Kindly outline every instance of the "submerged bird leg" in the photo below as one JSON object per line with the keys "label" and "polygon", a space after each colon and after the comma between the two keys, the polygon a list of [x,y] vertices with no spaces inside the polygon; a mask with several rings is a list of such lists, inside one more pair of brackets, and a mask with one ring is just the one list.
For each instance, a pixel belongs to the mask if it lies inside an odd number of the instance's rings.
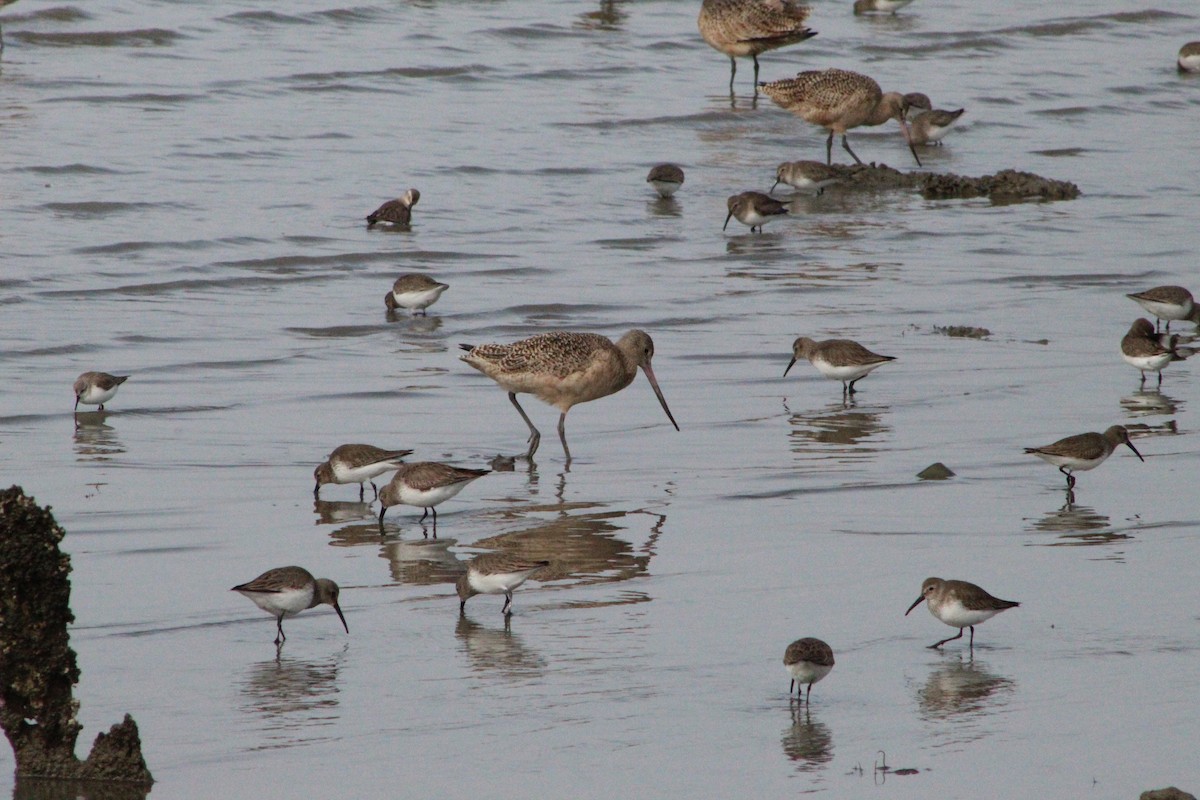
{"label": "submerged bird leg", "polygon": [[834,135],[834,132],[831,130],[829,135],[827,139],[827,166],[831,165],[831,154]]}
{"label": "submerged bird leg", "polygon": [[429,511],[429,507],[424,507],[422,517],[418,521],[419,523],[424,522],[428,515]]}
{"label": "submerged bird leg", "polygon": [[502,614],[506,615],[510,614],[510,607],[512,603],[512,592],[505,592],[505,602],[502,608]]}
{"label": "submerged bird leg", "polygon": [[[969,649],[973,650],[973,646],[974,626],[970,626],[970,630]],[[961,636],[961,629],[960,634]]]}
{"label": "submerged bird leg", "polygon": [[1162,374],[1161,369],[1158,373],[1158,379],[1157,384],[1160,388],[1161,387],[1162,379]]}
{"label": "submerged bird leg", "polygon": [[796,682],[794,678],[791,681],[789,688],[789,695],[793,693],[795,689],[795,684]]}
{"label": "submerged bird leg", "polygon": [[860,165],[863,163],[850,147],[848,143],[847,135],[843,132],[842,139],[842,144],[845,150],[854,158],[856,163]]}
{"label": "submerged bird leg", "polygon": [[514,392],[509,392],[508,396],[510,400],[528,426],[530,433],[528,440],[530,446],[528,451],[525,455],[525,459],[531,459],[540,444],[540,433],[529,418],[520,405]]}
{"label": "submerged bird leg", "polygon": [[383,520],[388,506],[383,506],[380,512],[378,517],[380,534],[383,535],[384,531],[383,524]]}
{"label": "submerged bird leg", "polygon": [[566,458],[568,465],[572,459],[565,436],[565,424],[566,412],[562,412],[560,415],[560,419],[558,425],[558,431]]}
{"label": "submerged bird leg", "polygon": [[363,483],[361,481],[360,483],[360,501],[361,503],[364,499],[365,487]]}
{"label": "submerged bird leg", "polygon": [[759,63],[757,58],[757,54],[752,55],[754,66],[754,80],[755,94],[757,95],[758,91],[759,75]]}
{"label": "submerged bird leg", "polygon": [[859,379],[854,380],[850,381],[848,389],[849,394],[853,394],[856,393],[855,384]]}
{"label": "submerged bird leg", "polygon": [[[731,96],[734,95],[734,81],[736,74],[736,59],[732,56],[730,57],[731,63],[731,76],[729,86]],[[757,90],[757,84],[756,86],[756,92]]]}
{"label": "submerged bird leg", "polygon": [[[378,487],[374,484],[373,480],[369,481],[373,488],[375,500],[378,500]],[[362,498],[360,495],[360,501]]]}
{"label": "submerged bird leg", "polygon": [[286,637],[282,629],[283,614],[281,613],[277,618],[277,636],[274,642],[278,646],[282,641],[286,641]]}
{"label": "submerged bird leg", "polygon": [[[963,629],[959,627],[959,631],[957,635],[940,641],[932,645],[928,646],[928,649],[936,649],[948,642],[961,638],[963,634]],[[973,628],[972,630],[972,642],[973,640]]]}
{"label": "submerged bird leg", "polygon": [[104,405],[102,402],[98,407],[98,411],[104,411]]}

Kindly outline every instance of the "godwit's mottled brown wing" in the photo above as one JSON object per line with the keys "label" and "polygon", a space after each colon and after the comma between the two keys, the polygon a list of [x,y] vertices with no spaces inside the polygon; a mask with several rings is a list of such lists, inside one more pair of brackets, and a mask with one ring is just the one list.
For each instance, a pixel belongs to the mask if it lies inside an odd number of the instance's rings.
{"label": "godwit's mottled brown wing", "polygon": [[605,337],[597,334],[556,331],[539,334],[511,344],[486,344],[473,347],[462,359],[494,379],[520,375],[543,375],[561,379],[591,367],[598,352],[615,351],[613,343]]}
{"label": "godwit's mottled brown wing", "polygon": [[703,0],[698,24],[703,38],[715,48],[730,55],[749,55],[761,53],[801,41],[816,34],[803,25],[811,12],[810,7],[786,0]]}
{"label": "godwit's mottled brown wing", "polygon": [[462,468],[438,462],[419,462],[402,465],[395,475],[414,490],[423,491],[473,480],[488,474],[490,470],[481,470]]}
{"label": "godwit's mottled brown wing", "polygon": [[877,82],[862,74],[839,69],[799,72],[796,77],[763,84],[760,90],[783,108],[797,114],[808,122],[841,131],[858,125],[868,118],[882,96],[882,91]]}
{"label": "godwit's mottled brown wing", "polygon": [[822,666],[832,667],[835,663],[833,651],[829,645],[820,639],[807,637],[792,642],[786,650],[783,663],[788,666],[802,662],[807,662]]}

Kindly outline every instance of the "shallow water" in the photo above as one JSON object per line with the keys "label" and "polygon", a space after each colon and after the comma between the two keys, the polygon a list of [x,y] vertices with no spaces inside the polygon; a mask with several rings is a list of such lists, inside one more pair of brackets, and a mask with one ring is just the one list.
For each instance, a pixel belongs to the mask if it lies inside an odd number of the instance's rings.
{"label": "shallow water", "polygon": [[[1172,783],[1195,792],[1196,554],[1194,364],[1172,364],[1159,391],[1141,391],[1117,344],[1139,310],[1123,293],[1195,279],[1194,128],[1200,81],[1176,75],[1173,58],[1200,18],[1184,0],[1133,13],[1118,4],[918,1],[893,18],[853,18],[848,3],[816,2],[813,41],[761,57],[766,81],[808,68],[849,67],[967,113],[942,146],[921,152],[927,169],[980,176],[1009,166],[1079,183],[1084,196],[1072,202],[1009,205],[827,190],[757,236],[724,219],[727,194],[769,187],[779,161],[822,157],[822,135],[749,91],[752,67],[742,63],[731,105],[727,62],[696,34],[697,2],[294,4],[285,8],[124,0],[99,6],[24,0],[3,10],[0,229],[0,477],[50,504],[68,532],[85,741],[132,711],[160,794],[173,797],[270,796],[291,785],[321,796],[540,794],[663,796],[885,791],[899,797],[1125,796]],[[475,467],[523,447],[526,430],[498,387],[457,360],[459,342],[507,341],[560,326],[615,336],[636,325],[655,337],[657,377],[682,431],[673,431],[642,377],[619,395],[575,408],[567,424],[575,460],[566,471],[550,407],[524,402],[544,436],[535,471],[495,472],[440,507],[436,542],[410,509],[392,509],[384,538],[352,487],[327,486],[313,505],[311,470],[336,444],[361,440]],[[327,608],[288,621],[289,641],[276,658],[271,620],[227,587],[289,562],[340,582],[350,636]],[[902,616],[929,574],[970,580],[1023,605],[979,627],[973,660],[958,641],[939,654],[923,647],[953,632],[921,610]],[[553,561],[544,581],[522,587],[507,627],[497,597],[475,597],[460,620],[451,586],[464,557],[498,547]],[[864,380],[852,405],[805,363],[782,378],[794,336],[849,336],[898,359]],[[1020,448],[1117,423],[1130,426],[1146,464],[1124,450],[1080,480],[1075,505],[1065,508],[1061,475]],[[838,663],[802,712],[791,705],[781,658],[788,641],[811,634],[831,643]],[[425,318],[386,317],[381,296],[404,271],[426,271],[452,286]],[[87,368],[133,375],[105,411],[71,419],[71,381]],[[422,190],[411,231],[367,231],[361,218],[411,185]],[[858,155],[908,169],[912,160],[894,126],[850,134]],[[688,178],[674,202],[659,202],[643,181],[650,165],[677,160]],[[933,326],[986,326],[986,340],[947,338]],[[934,460],[958,473],[946,483],[914,479]],[[875,772],[880,752],[912,776]]]}

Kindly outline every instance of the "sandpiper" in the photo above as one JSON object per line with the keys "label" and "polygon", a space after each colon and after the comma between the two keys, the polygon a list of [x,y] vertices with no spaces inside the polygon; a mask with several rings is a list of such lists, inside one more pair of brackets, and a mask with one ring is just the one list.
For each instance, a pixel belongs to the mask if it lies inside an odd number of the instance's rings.
{"label": "sandpiper", "polygon": [[1019,602],[998,599],[977,585],[968,582],[930,577],[923,582],[921,594],[905,613],[906,617],[921,601],[926,601],[930,613],[943,623],[959,629],[958,634],[930,645],[929,649],[936,649],[948,642],[962,637],[964,628],[970,628],[971,634],[969,648],[973,649],[974,626],[987,620],[1004,610],[1019,606]]}
{"label": "sandpiper", "polygon": [[394,226],[406,226],[410,224],[412,216],[412,209],[420,199],[420,192],[414,188],[410,188],[399,198],[387,201],[366,217],[368,229],[379,223],[384,223]]}
{"label": "sandpiper", "polygon": [[385,304],[389,310],[404,308],[425,316],[427,307],[435,303],[447,288],[449,284],[441,283],[424,274],[418,273],[402,274],[394,283],[392,289],[385,297]]}
{"label": "sandpiper", "polygon": [[98,405],[98,410],[103,412],[105,403],[114,397],[119,387],[127,380],[129,376],[115,376],[104,372],[92,371],[87,371],[78,376],[73,385],[75,396],[75,412],[81,402],[86,405]]}
{"label": "sandpiper", "polygon": [[491,470],[483,470],[463,468],[437,462],[416,462],[401,464],[392,479],[378,494],[382,506],[379,516],[379,526],[382,533],[384,515],[389,507],[399,504],[422,507],[424,512],[419,522],[423,521],[432,510],[434,527],[436,531],[437,517],[436,506],[460,493],[467,484],[488,474]]}
{"label": "sandpiper", "polygon": [[1193,41],[1182,46],[1178,54],[1177,61],[1177,68],[1180,73],[1190,72],[1200,72],[1200,41]]}
{"label": "sandpiper", "polygon": [[920,167],[921,162],[912,144],[906,119],[910,102],[901,94],[894,92],[883,93],[878,83],[866,75],[841,69],[822,70],[801,72],[794,78],[759,84],[760,88],[779,106],[799,116],[807,122],[826,128],[830,132],[827,141],[827,164],[831,164],[831,155],[834,133],[841,134],[843,147],[859,164],[863,163],[850,147],[846,135],[848,130],[863,125],[876,126],[895,118],[899,121],[914,158]]}
{"label": "sandpiper", "polygon": [[727,55],[731,62],[730,91],[732,95],[736,70],[736,57],[752,56],[754,64],[754,84],[757,92],[759,73],[758,54],[803,41],[817,34],[803,25],[811,12],[809,7],[787,0],[703,0],[698,19],[698,25],[702,38],[713,48]]}
{"label": "sandpiper", "polygon": [[386,450],[367,444],[343,444],[334,449],[326,461],[317,466],[314,472],[315,482],[314,497],[318,497],[321,486],[331,483],[338,484],[360,483],[360,501],[364,498],[365,482],[370,482],[375,492],[375,498],[379,496],[378,488],[371,479],[377,476],[400,467],[402,459],[412,453],[412,449]]}
{"label": "sandpiper", "polygon": [[1189,290],[1180,286],[1169,285],[1156,287],[1140,292],[1125,295],[1156,317],[1155,331],[1158,329],[1157,320],[1167,320],[1166,330],[1170,331],[1170,322],[1174,320],[1183,320],[1189,318],[1195,306],[1193,296]]}
{"label": "sandpiper", "polygon": [[624,334],[616,343],[598,334],[557,331],[543,333],[509,344],[459,345],[466,353],[461,359],[493,380],[508,392],[509,398],[529,428],[529,448],[524,457],[530,460],[540,445],[540,434],[516,399],[517,393],[530,393],[561,411],[557,430],[569,465],[571,457],[565,436],[565,418],[572,406],[616,393],[632,383],[639,367],[644,371],[658,400],[675,428],[679,430],[656,380],[651,364],[654,353],[654,342],[646,332],[635,329]]}
{"label": "sandpiper", "polygon": [[731,196],[727,199],[728,214],[722,229],[726,229],[731,218],[735,218],[740,222],[750,227],[752,233],[757,227],[760,234],[764,224],[772,219],[789,213],[786,205],[766,194],[754,191],[749,191]]}
{"label": "sandpiper", "polygon": [[912,0],[855,0],[853,11],[854,15],[859,15],[875,13],[894,14],[898,10],[912,2]]}
{"label": "sandpiper", "polygon": [[650,183],[662,198],[669,198],[681,187],[685,179],[684,171],[677,164],[665,163],[654,166],[650,171],[646,180]]}
{"label": "sandpiper", "polygon": [[777,185],[782,182],[796,189],[804,191],[810,191],[817,195],[822,194],[825,187],[839,182],[840,178],[833,168],[818,161],[808,160],[800,160],[781,163],[777,168],[776,174],[777,179],[768,192],[773,192]]}
{"label": "sandpiper", "polygon": [[961,108],[953,111],[939,110],[924,111],[918,114],[912,119],[910,127],[910,134],[912,145],[942,145],[941,140],[953,125],[966,110]]}
{"label": "sandpiper", "polygon": [[511,615],[512,595],[513,591],[525,582],[534,572],[550,565],[549,560],[533,561],[502,553],[490,553],[477,556],[468,562],[466,573],[459,577],[456,584],[457,593],[460,599],[460,613],[465,613],[465,605],[468,599],[477,594],[504,594],[505,600],[501,614]]}
{"label": "sandpiper", "polygon": [[1165,347],[1156,334],[1153,324],[1144,318],[1137,318],[1123,338],[1120,347],[1123,359],[1141,372],[1141,384],[1144,385],[1146,370],[1158,372],[1158,386],[1162,384],[1162,370],[1172,361],[1174,354],[1173,344],[1176,337],[1167,335],[1169,344]]}
{"label": "sandpiper", "polygon": [[231,588],[252,600],[260,608],[277,618],[277,629],[276,646],[287,639],[282,629],[283,619],[323,603],[332,605],[348,634],[348,626],[338,603],[339,587],[333,581],[325,578],[317,579],[306,569],[296,566],[289,566],[268,570],[253,580]]}
{"label": "sandpiper", "polygon": [[792,642],[785,651],[783,662],[792,679],[789,689],[789,694],[799,686],[800,691],[808,684],[804,696],[805,701],[809,701],[812,685],[820,681],[830,673],[835,663],[833,651],[827,643],[817,638],[807,637]]}
{"label": "sandpiper", "polygon": [[855,394],[855,383],[883,364],[897,359],[874,353],[852,340],[834,339],[817,342],[807,337],[798,337],[793,344],[793,357],[785,369],[784,376],[800,358],[807,358],[824,377],[841,381],[843,385],[843,396]]}
{"label": "sandpiper", "polygon": [[1126,428],[1115,424],[1102,433],[1090,432],[1067,437],[1045,446],[1024,449],[1025,453],[1035,455],[1047,462],[1057,466],[1066,477],[1068,490],[1072,489],[1076,482],[1073,472],[1091,470],[1103,463],[1120,444],[1126,444],[1144,463],[1144,458],[1131,442]]}

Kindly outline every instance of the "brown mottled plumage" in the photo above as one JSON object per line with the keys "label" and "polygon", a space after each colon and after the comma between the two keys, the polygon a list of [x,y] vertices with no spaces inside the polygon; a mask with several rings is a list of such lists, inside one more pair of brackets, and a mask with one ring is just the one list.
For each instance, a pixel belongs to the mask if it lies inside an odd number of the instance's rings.
{"label": "brown mottled plumage", "polygon": [[659,401],[675,428],[679,429],[659,388],[651,366],[655,346],[648,334],[640,330],[630,330],[616,344],[602,335],[561,331],[543,333],[509,344],[459,345],[468,352],[461,359],[494,380],[504,389],[530,430],[529,449],[524,457],[532,458],[540,442],[540,434],[516,399],[517,393],[530,393],[561,411],[558,430],[568,463],[572,460],[565,436],[565,416],[573,405],[597,399],[617,392],[629,385],[640,367],[644,370]]}
{"label": "brown mottled plumage", "polygon": [[1064,438],[1045,446],[1024,449],[1025,453],[1035,455],[1047,462],[1057,466],[1066,477],[1068,489],[1074,488],[1076,480],[1072,472],[1091,470],[1103,463],[1115,450],[1121,444],[1126,444],[1144,463],[1144,459],[1131,441],[1127,429],[1119,425],[1113,425],[1102,433],[1090,432]]}
{"label": "brown mottled plumage", "polygon": [[910,142],[915,145],[941,145],[941,139],[947,133],[949,129],[964,113],[965,109],[950,111],[938,109],[921,112],[914,117],[910,126]]}
{"label": "brown mottled plumage", "polygon": [[792,642],[785,651],[783,662],[792,677],[789,693],[799,685],[803,690],[806,683],[805,700],[809,698],[812,686],[829,674],[835,663],[833,651],[828,644],[818,638],[806,637]]}
{"label": "brown mottled plumage", "polygon": [[379,524],[382,533],[384,515],[389,507],[400,504],[422,507],[424,512],[419,521],[423,521],[432,510],[434,527],[436,532],[437,514],[435,506],[455,496],[469,483],[490,473],[490,470],[469,469],[437,462],[415,462],[400,465],[388,484],[378,494],[381,505]]}
{"label": "brown mottled plumage", "polygon": [[505,594],[505,602],[502,608],[502,614],[509,614],[512,602],[512,592],[526,581],[532,573],[549,565],[549,560],[534,561],[503,553],[489,553],[477,556],[467,563],[467,571],[457,580],[456,588],[460,601],[460,613],[465,612],[466,600],[477,594]]}
{"label": "brown mottled plumage", "polygon": [[787,0],[703,0],[698,20],[699,29],[703,39],[715,49],[727,55],[731,61],[730,91],[732,95],[736,68],[736,57],[751,56],[754,62],[754,82],[756,94],[759,81],[759,54],[811,38],[817,33],[803,25],[812,11],[809,7]]}
{"label": "brown mottled plumage", "polygon": [[897,359],[872,352],[855,341],[843,339],[832,339],[818,342],[808,337],[798,337],[793,344],[793,356],[785,370],[784,376],[801,357],[809,360],[825,377],[842,381],[844,394],[855,394],[854,384],[873,370],[883,364]]}
{"label": "brown mottled plumage", "polygon": [[76,399],[75,404],[75,411],[81,402],[88,405],[98,405],[98,411],[104,411],[104,403],[113,397],[120,385],[126,381],[129,376],[115,376],[104,372],[88,371],[79,375],[72,385]]}
{"label": "brown mottled plumage", "polygon": [[[834,133],[841,134],[843,147],[858,163],[863,163],[848,145],[846,134],[847,130],[863,125],[875,126],[897,118],[908,141],[910,136],[906,120],[909,103],[902,94],[894,92],[883,93],[877,82],[865,75],[841,69],[801,72],[794,78],[760,84],[762,91],[781,107],[796,114],[809,123],[823,127],[830,131],[827,141],[827,163],[831,163],[831,155]],[[910,141],[910,149],[919,166],[920,161]]]}
{"label": "brown mottled plumage", "polygon": [[412,453],[412,449],[394,450],[386,450],[367,444],[354,444],[340,445],[332,451],[326,461],[317,466],[314,472],[315,482],[314,497],[318,496],[320,487],[328,483],[343,484],[358,482],[360,486],[360,501],[364,498],[365,483],[370,482],[378,499],[378,490],[372,478],[399,467],[402,459]]}
{"label": "brown mottled plumage", "polygon": [[381,222],[402,226],[411,223],[412,207],[416,205],[420,198],[420,192],[414,188],[410,188],[400,198],[388,201],[383,204],[366,218],[368,229]]}
{"label": "brown mottled plumage", "polygon": [[268,570],[251,581],[231,588],[250,599],[260,608],[277,618],[277,636],[274,643],[278,645],[287,639],[281,628],[283,619],[320,604],[330,604],[334,609],[348,634],[348,626],[338,603],[339,587],[334,581],[325,578],[317,579],[306,569],[295,565]]}
{"label": "brown mottled plumage", "polygon": [[674,164],[665,163],[654,166],[650,171],[646,180],[654,187],[661,197],[667,198],[673,195],[684,183],[685,177],[682,168]]}
{"label": "brown mottled plumage", "polygon": [[760,234],[764,224],[775,217],[783,216],[789,213],[786,205],[766,194],[754,191],[747,191],[727,198],[728,213],[723,227],[725,231],[731,218],[735,218],[740,222],[749,226],[752,233],[757,227]]}
{"label": "brown mottled plumage", "polygon": [[780,182],[787,184],[797,189],[814,190],[817,195],[822,194],[826,186],[839,182],[838,174],[833,168],[818,161],[806,160],[781,163],[777,168],[776,181],[769,191],[773,191]]}
{"label": "brown mottled plumage", "polygon": [[1168,332],[1170,321],[1188,319],[1195,308],[1194,299],[1190,291],[1181,286],[1167,285],[1153,288],[1140,292],[1125,295],[1135,301],[1159,320],[1166,320]]}

